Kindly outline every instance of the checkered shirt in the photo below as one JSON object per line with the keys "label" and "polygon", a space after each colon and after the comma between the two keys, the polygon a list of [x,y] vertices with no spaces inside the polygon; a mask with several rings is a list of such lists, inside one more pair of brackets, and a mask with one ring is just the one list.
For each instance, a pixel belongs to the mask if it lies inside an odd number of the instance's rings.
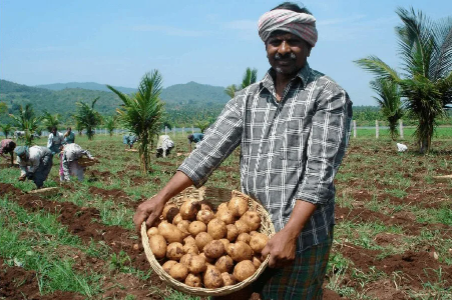
{"label": "checkered shirt", "polygon": [[240,168],[242,192],[260,201],[268,211],[277,231],[281,230],[289,219],[297,199],[315,204],[317,208],[305,226],[297,241],[297,252],[326,240],[334,222],[334,203],[335,189],[333,181],[343,157],[349,140],[352,115],[352,104],[347,93],[330,78],[319,72],[311,69],[307,63],[286,88],[280,102],[276,101],[275,87],[272,75],[273,70],[269,71],[262,80],[238,92],[234,98],[229,101],[216,121],[206,132],[204,139],[178,169],[187,175],[197,187],[203,186],[209,176],[236,147],[241,145]]}

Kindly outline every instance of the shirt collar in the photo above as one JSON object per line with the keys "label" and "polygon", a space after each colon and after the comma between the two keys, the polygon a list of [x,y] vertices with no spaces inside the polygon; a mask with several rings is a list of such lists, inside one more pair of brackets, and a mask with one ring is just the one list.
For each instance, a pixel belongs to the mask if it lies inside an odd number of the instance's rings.
{"label": "shirt collar", "polygon": [[[300,70],[296,76],[297,77],[301,79],[301,83],[303,88],[305,88],[310,79],[311,69],[308,63],[306,62],[305,66]],[[268,89],[269,90],[273,90],[274,88],[274,81],[272,75],[273,75],[275,71],[271,68],[270,68],[264,77],[261,82],[262,86]]]}

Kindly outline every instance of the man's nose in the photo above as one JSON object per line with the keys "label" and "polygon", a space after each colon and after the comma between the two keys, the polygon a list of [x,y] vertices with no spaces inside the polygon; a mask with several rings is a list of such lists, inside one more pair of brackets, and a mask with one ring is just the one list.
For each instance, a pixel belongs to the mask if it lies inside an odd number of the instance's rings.
{"label": "man's nose", "polygon": [[282,41],[280,45],[279,44],[278,53],[281,53],[279,54],[283,55],[287,54],[291,52],[291,50],[287,42],[286,41]]}

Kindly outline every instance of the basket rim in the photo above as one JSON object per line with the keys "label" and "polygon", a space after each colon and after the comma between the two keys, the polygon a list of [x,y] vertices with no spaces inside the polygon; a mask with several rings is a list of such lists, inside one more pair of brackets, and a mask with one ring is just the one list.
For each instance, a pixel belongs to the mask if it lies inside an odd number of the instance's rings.
{"label": "basket rim", "polygon": [[[266,258],[252,276],[243,281],[233,285],[214,289],[191,287],[173,278],[165,271],[163,269],[158,260],[156,259],[149,246],[149,239],[146,233],[147,229],[145,222],[143,222],[141,226],[141,234],[143,246],[148,261],[153,269],[163,282],[167,283],[177,290],[193,295],[204,296],[220,296],[229,294],[242,289],[253,282],[263,273],[269,262],[270,256],[267,256]],[[274,226],[268,213],[262,204],[247,195],[235,190],[231,190],[231,197],[236,196],[244,197],[249,201],[253,201],[258,207],[260,206],[265,218],[269,224],[270,237],[275,234]],[[183,194],[183,191],[182,193],[174,197],[177,197]]]}

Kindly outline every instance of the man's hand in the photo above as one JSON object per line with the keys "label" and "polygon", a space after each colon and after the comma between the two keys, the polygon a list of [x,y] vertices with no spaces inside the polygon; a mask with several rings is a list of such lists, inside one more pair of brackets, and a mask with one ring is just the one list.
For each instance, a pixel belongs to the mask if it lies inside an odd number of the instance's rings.
{"label": "man's hand", "polygon": [[136,228],[137,232],[139,232],[141,227],[142,222],[145,221],[148,228],[152,226],[155,220],[157,220],[161,214],[163,210],[165,203],[163,199],[157,197],[153,197],[145,201],[139,205],[137,209],[133,218]]}
{"label": "man's hand", "polygon": [[26,177],[25,173],[24,175],[22,175],[17,179],[20,181],[25,181]]}
{"label": "man's hand", "polygon": [[269,266],[271,268],[281,268],[286,266],[290,264],[295,258],[295,254],[297,237],[291,233],[284,229],[274,235],[269,241],[266,246],[261,253],[264,259],[268,255],[270,255]]}

